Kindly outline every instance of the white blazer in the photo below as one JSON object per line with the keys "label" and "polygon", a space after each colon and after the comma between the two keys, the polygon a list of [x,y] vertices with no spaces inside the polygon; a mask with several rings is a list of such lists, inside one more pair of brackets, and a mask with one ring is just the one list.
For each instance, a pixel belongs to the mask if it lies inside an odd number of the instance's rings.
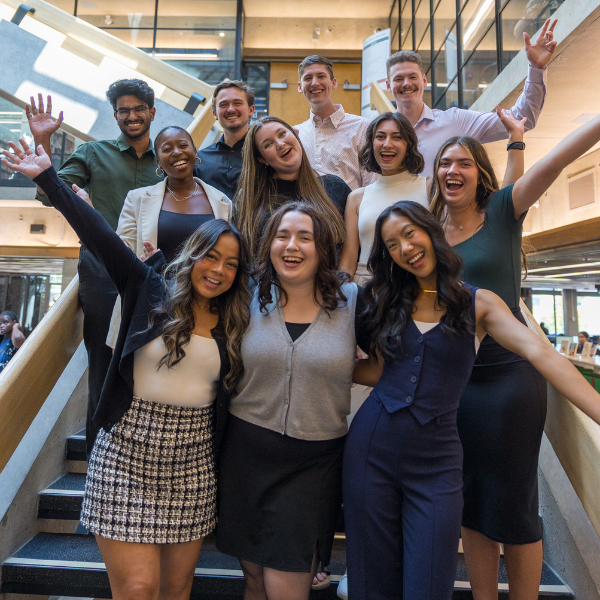
{"label": "white blazer", "polygon": [[[131,190],[127,195],[119,220],[116,232],[130,249],[140,258],[143,254],[143,241],[150,241],[156,248],[157,242],[158,220],[166,189],[166,179],[154,185]],[[197,178],[193,178],[203,189],[211,206],[215,218],[230,221],[232,214],[232,201],[220,191]],[[121,300],[120,295],[116,300],[106,343],[114,349],[117,340],[121,317]]]}

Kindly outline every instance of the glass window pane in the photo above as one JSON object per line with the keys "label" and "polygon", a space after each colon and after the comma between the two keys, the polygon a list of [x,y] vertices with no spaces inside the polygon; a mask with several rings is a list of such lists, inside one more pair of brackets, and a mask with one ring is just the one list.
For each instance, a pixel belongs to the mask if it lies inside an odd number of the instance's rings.
{"label": "glass window pane", "polygon": [[463,38],[464,57],[467,57],[472,50],[477,46],[479,42],[495,19],[494,4],[494,0],[469,0],[461,13],[461,17]]}
{"label": "glass window pane", "polygon": [[544,21],[552,16],[564,0],[508,0],[502,12],[503,62],[506,66],[524,46],[523,33],[527,32],[533,39],[535,34],[543,25]]}
{"label": "glass window pane", "polygon": [[600,334],[600,297],[596,296],[577,296],[577,310],[579,331],[587,331],[591,336]]}
{"label": "glass window pane", "polygon": [[403,25],[402,42],[402,49],[406,50],[408,49],[412,49],[412,21],[410,18],[404,19],[403,17],[402,21]]}
{"label": "glass window pane", "polygon": [[434,33],[435,39],[434,43],[435,51],[438,51],[442,46],[449,31],[454,27],[456,20],[456,0],[440,0],[434,15]]}
{"label": "glass window pane", "polygon": [[462,74],[464,83],[463,88],[463,97],[466,105],[471,106],[481,95],[498,74],[496,47],[496,36],[495,27],[492,27],[488,33],[468,59],[463,68]]}
{"label": "glass window pane", "polygon": [[50,4],[72,15],[74,14],[75,6],[75,0],[48,0],[49,4]]}
{"label": "glass window pane", "polygon": [[154,26],[155,1],[151,0],[133,0],[126,2],[114,0],[82,0],[78,2],[77,16],[97,27],[103,28],[112,26],[130,28],[134,29]]}
{"label": "glass window pane", "polygon": [[455,77],[457,73],[457,47],[456,26],[454,26],[451,31],[447,33],[445,41],[441,49],[434,60],[436,82],[436,86],[445,88]]}
{"label": "glass window pane", "polygon": [[430,46],[428,41],[429,37],[428,31],[430,22],[430,5],[429,0],[417,0],[417,7],[415,13],[415,25],[417,48],[422,47],[422,39],[426,46],[428,50]]}
{"label": "glass window pane", "polygon": [[131,45],[151,52],[154,38],[154,33],[152,29],[130,29],[126,28],[122,29],[102,28],[107,32],[121,40]]}
{"label": "glass window pane", "polygon": [[[441,110],[445,110],[449,108],[458,106],[458,91],[456,81],[446,87],[446,91],[442,97],[438,99],[435,106],[433,107]],[[442,89],[442,84],[438,84],[438,94],[440,93],[440,89]]]}
{"label": "glass window pane", "polygon": [[192,0],[160,0],[158,6],[158,28],[193,28],[199,30],[204,28],[223,29],[235,29],[237,4],[236,0],[221,0],[217,2]]}
{"label": "glass window pane", "polygon": [[420,39],[417,39],[417,50],[422,56],[424,52],[425,53],[429,54],[431,48],[430,29],[428,24],[426,29],[423,33]]}
{"label": "glass window pane", "polygon": [[214,30],[201,32],[185,30],[158,30],[156,38],[156,57],[189,74],[210,84],[215,85],[227,77],[231,78],[233,74],[235,54],[235,32]]}
{"label": "glass window pane", "polygon": [[532,294],[532,314],[538,323],[543,323],[548,330],[550,335],[562,335],[564,331],[563,299],[562,295],[538,294]]}

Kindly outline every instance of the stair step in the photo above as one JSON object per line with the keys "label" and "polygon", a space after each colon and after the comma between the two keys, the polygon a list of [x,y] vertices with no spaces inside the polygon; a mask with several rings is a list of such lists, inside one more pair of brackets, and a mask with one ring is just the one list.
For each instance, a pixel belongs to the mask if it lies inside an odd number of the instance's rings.
{"label": "stair step", "polygon": [[[62,534],[40,533],[3,563],[1,593],[10,593],[109,598],[110,592],[107,575],[99,550],[93,537],[74,534]],[[244,586],[243,577],[237,559],[219,553],[212,541],[205,541],[197,567],[191,596],[191,600],[241,600]],[[326,600],[336,598],[337,583],[345,571],[345,545],[343,541],[335,540],[330,568],[332,575],[332,585],[328,589],[311,593],[312,600]],[[539,600],[548,600],[560,598],[567,600],[575,598],[548,566],[544,565]],[[464,557],[460,554],[453,600],[473,600],[466,576]],[[507,598],[506,573],[502,559],[499,582],[500,598]]]}
{"label": "stair step", "polygon": [[74,461],[87,461],[85,431],[84,429],[77,433],[68,437],[66,447],[66,459]]}
{"label": "stair step", "polygon": [[70,473],[61,477],[45,489],[40,492],[38,498],[38,518],[49,519],[79,520],[85,485],[86,474]]}

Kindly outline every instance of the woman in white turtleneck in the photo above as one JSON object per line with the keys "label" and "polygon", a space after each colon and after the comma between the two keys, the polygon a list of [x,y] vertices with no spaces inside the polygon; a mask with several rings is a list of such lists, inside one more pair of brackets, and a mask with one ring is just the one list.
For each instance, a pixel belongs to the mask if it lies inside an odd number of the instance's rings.
{"label": "woman in white turtleneck", "polygon": [[380,115],[370,123],[366,133],[366,142],[359,155],[360,164],[366,171],[381,173],[381,178],[373,184],[355,190],[348,196],[345,213],[346,237],[341,256],[340,270],[350,274],[360,286],[370,279],[367,270],[367,263],[372,247],[376,220],[383,210],[400,200],[408,200],[417,202],[428,208],[427,187],[426,178],[418,175],[423,169],[425,161],[417,149],[418,139],[410,122],[398,112],[387,112]]}

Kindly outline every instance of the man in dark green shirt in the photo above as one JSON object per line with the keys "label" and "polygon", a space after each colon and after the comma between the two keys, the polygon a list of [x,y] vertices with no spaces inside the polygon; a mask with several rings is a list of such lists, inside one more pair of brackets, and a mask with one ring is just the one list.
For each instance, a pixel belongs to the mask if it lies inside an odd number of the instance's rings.
{"label": "man in dark green shirt", "polygon": [[[58,171],[59,176],[76,191],[85,188],[94,207],[115,231],[127,193],[133,189],[156,184],[164,177],[157,175],[157,166],[149,132],[155,114],[153,90],[142,80],[132,79],[115,81],[109,88],[106,94],[114,109],[114,115],[121,132],[117,139],[88,142],[78,147]],[[86,432],[88,456],[91,451],[98,429],[92,421],[113,351],[105,344],[117,291],[104,268],[86,248],[82,246],[78,266],[80,288],[79,297],[84,313],[84,340],[88,354],[88,410]],[[37,107],[32,97],[26,113],[36,147],[41,144],[51,156],[50,137],[62,124],[62,111],[56,121],[52,117],[51,99],[49,95],[44,109],[43,97],[39,93]],[[39,192],[37,198],[45,204],[50,205],[46,196]]]}

